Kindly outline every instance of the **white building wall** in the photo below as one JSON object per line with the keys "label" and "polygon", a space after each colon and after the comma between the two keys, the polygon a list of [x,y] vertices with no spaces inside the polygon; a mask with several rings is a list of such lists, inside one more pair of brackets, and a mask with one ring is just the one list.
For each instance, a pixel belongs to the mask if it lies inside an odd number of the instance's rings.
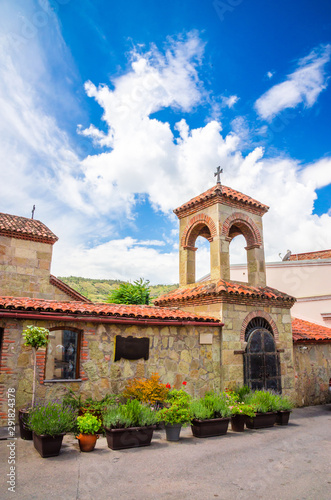
{"label": "white building wall", "polygon": [[[291,310],[292,316],[331,327],[331,259],[325,259],[321,260],[289,261],[282,261],[274,263],[266,263],[267,286],[274,288],[293,296],[297,298],[297,301]],[[238,281],[246,281],[246,275],[247,271],[245,265],[233,265],[231,268],[231,279]]]}

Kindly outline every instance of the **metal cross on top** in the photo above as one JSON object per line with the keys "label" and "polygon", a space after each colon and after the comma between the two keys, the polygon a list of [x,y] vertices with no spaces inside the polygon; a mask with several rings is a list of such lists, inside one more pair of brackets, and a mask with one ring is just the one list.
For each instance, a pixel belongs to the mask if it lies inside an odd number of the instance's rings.
{"label": "metal cross on top", "polygon": [[217,170],[214,174],[214,177],[217,176],[217,184],[218,184],[222,183],[220,181],[220,174],[223,173],[223,169],[219,168],[221,167],[219,166],[218,165]]}

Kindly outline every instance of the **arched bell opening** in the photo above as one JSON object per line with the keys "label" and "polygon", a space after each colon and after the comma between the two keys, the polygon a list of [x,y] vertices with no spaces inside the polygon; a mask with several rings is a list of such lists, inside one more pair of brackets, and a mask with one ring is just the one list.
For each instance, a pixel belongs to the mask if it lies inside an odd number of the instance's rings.
{"label": "arched bell opening", "polygon": [[252,390],[271,390],[280,393],[282,392],[281,381],[280,361],[271,325],[263,318],[257,317],[250,321],[245,332],[245,339],[247,343],[246,350],[244,354],[244,383],[249,386]]}
{"label": "arched bell opening", "polygon": [[210,243],[208,239],[201,235],[196,239],[194,247],[197,248],[195,255],[196,259],[196,278],[198,281],[203,279],[207,277],[208,279],[210,272]]}
{"label": "arched bell opening", "polygon": [[202,219],[204,220],[193,221],[188,225],[183,234],[181,242],[181,284],[188,284],[196,282],[196,274],[200,278],[207,275],[211,269],[211,256],[210,245],[216,233],[216,228],[211,219],[206,216]]}
{"label": "arched bell opening", "polygon": [[247,243],[244,236],[241,234],[237,234],[231,241],[229,247],[230,276],[230,280],[244,282],[248,282],[247,250],[246,249]]}
{"label": "arched bell opening", "polygon": [[[246,244],[244,248],[245,248],[246,255],[241,257],[246,268],[242,272],[241,279],[229,276],[232,279],[241,281],[245,281],[254,286],[265,286],[266,282],[265,271],[264,254],[261,236],[258,227],[251,218],[244,214],[236,213],[227,218],[222,227],[222,233],[229,244],[239,236],[244,238]],[[239,244],[234,242],[231,251],[234,257],[235,250],[235,246]],[[231,263],[234,263],[232,259],[230,254]],[[244,241],[241,237],[241,243]],[[232,273],[234,277],[234,271]]]}

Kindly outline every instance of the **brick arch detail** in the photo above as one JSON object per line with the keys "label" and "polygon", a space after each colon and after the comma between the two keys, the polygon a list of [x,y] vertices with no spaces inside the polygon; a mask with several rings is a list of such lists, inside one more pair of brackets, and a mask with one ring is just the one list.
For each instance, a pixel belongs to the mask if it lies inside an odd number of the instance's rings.
{"label": "brick arch detail", "polygon": [[246,316],[244,320],[241,328],[240,337],[241,342],[245,342],[245,333],[247,326],[251,320],[257,317],[261,317],[265,319],[270,325],[272,329],[275,340],[277,343],[279,340],[279,334],[277,326],[275,322],[270,314],[262,310],[256,310],[258,311],[253,311]]}
{"label": "brick arch detail", "polygon": [[247,246],[248,248],[259,247],[262,245],[262,240],[260,232],[257,226],[251,218],[247,215],[243,213],[238,212],[234,213],[225,220],[221,228],[221,234],[226,237],[229,238],[230,229],[234,224],[238,226],[246,240]]}
{"label": "brick arch detail", "polygon": [[184,230],[182,235],[181,242],[181,247],[193,247],[195,240],[193,242],[191,241],[192,233],[195,227],[200,224],[203,224],[207,226],[210,232],[211,237],[208,241],[212,241],[217,234],[217,229],[215,224],[211,217],[205,214],[200,214],[191,218]]}

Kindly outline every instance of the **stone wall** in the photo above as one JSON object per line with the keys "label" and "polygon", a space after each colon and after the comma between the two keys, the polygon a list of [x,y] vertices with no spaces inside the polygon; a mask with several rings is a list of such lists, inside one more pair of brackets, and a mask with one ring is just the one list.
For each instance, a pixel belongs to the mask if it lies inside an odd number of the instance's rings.
{"label": "stone wall", "polygon": [[324,404],[331,401],[331,397],[328,391],[329,385],[329,379],[331,376],[331,343],[319,344],[294,344],[294,351],[295,381],[295,401],[297,406],[302,406],[320,404]]}
{"label": "stone wall", "polygon": [[233,387],[238,384],[242,385],[244,381],[243,354],[247,345],[244,338],[244,332],[247,318],[251,319],[254,316],[259,317],[263,317],[270,323],[273,328],[277,348],[280,352],[280,358],[283,393],[292,396],[294,389],[294,374],[293,351],[292,333],[290,309],[286,308],[277,307],[273,304],[268,305],[267,301],[263,302],[245,301],[235,297],[233,303],[217,302],[212,303],[212,299],[209,299],[209,303],[198,305],[190,305],[180,306],[183,310],[211,315],[221,320],[225,324],[222,329],[221,350],[221,378],[222,382],[221,386],[222,390]]}
{"label": "stone wall", "polygon": [[[81,372],[82,381],[38,383],[37,398],[53,399],[62,396],[67,388],[71,388],[85,397],[101,398],[108,393],[117,393],[122,390],[128,380],[134,377],[147,377],[156,372],[160,375],[162,381],[180,388],[183,381],[187,381],[186,391],[195,396],[203,395],[207,389],[221,390],[221,375],[220,356],[221,340],[220,327],[185,326],[142,326],[84,323],[73,322],[64,324],[66,329],[73,327],[82,329]],[[5,337],[1,367],[0,381],[2,388],[2,418],[6,417],[6,391],[10,386],[16,389],[16,407],[20,408],[31,401],[33,369],[31,350],[23,346],[22,331],[31,321],[3,320],[0,324],[4,329]],[[116,335],[140,337],[149,337],[150,341],[149,359],[132,361],[122,359],[114,363],[114,340]],[[43,381],[45,361],[45,351],[40,349],[38,357],[39,380]],[[34,324],[48,328],[57,327],[64,327],[63,323],[35,321]],[[6,424],[4,419],[2,425]]]}
{"label": "stone wall", "polygon": [[52,300],[73,300],[72,298],[50,283],[50,272],[52,256],[52,244],[4,236],[0,236],[0,288],[2,296],[38,298]]}

